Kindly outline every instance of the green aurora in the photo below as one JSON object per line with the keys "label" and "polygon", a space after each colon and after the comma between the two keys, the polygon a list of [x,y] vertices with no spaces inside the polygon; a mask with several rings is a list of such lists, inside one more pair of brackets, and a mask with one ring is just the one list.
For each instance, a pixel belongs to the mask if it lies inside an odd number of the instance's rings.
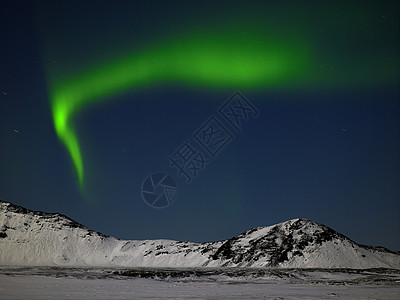
{"label": "green aurora", "polygon": [[268,39],[260,35],[249,36],[224,34],[218,35],[203,35],[199,34],[186,39],[179,39],[124,57],[99,65],[76,76],[58,83],[51,87],[51,96],[52,112],[55,129],[59,138],[67,148],[75,167],[81,187],[84,181],[84,169],[82,156],[76,132],[73,125],[73,117],[85,106],[103,100],[109,96],[146,85],[169,82],[174,82],[220,88],[255,88],[293,84],[300,78],[309,78],[311,71],[311,56],[306,44],[295,42],[288,43],[272,38]]}
{"label": "green aurora", "polygon": [[[321,65],[321,50],[308,36],[297,33],[279,35],[258,31],[233,31],[195,32],[189,36],[170,38],[146,48],[93,66],[68,78],[50,83],[50,91],[52,114],[56,133],[68,151],[73,162],[81,189],[84,183],[84,166],[82,154],[74,124],[74,116],[86,106],[109,99],[113,95],[151,85],[163,83],[180,83],[190,86],[198,86],[210,88],[246,89],[299,88],[342,86],[375,82],[387,82],[396,78],[396,68],[389,64],[393,60],[390,56],[381,61],[370,62],[362,61],[349,66],[341,65],[340,76]],[[367,69],[377,70],[375,74],[368,74]],[[340,61],[335,64],[340,66]]]}

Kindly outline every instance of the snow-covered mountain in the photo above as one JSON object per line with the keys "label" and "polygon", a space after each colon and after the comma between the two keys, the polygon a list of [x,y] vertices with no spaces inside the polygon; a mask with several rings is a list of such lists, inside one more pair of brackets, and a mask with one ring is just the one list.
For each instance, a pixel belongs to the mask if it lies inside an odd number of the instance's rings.
{"label": "snow-covered mountain", "polygon": [[323,225],[304,219],[296,219],[271,226],[254,228],[228,240],[202,243],[182,242],[167,240],[121,240],[93,231],[61,214],[32,211],[8,202],[0,201],[0,265],[17,266],[77,266],[132,267],[172,267],[176,268],[199,267],[273,267],[296,268],[400,268],[400,253],[390,251],[384,248],[359,245],[341,234]]}

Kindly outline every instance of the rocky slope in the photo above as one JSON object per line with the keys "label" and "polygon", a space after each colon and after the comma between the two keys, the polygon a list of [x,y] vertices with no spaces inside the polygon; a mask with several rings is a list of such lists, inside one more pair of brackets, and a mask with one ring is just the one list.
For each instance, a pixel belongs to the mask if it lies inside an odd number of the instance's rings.
{"label": "rocky slope", "polygon": [[149,267],[174,267],[178,268],[195,267],[267,267],[300,268],[393,268],[400,269],[400,254],[381,247],[373,247],[360,245],[326,226],[304,219],[296,219],[271,226],[254,228],[228,240],[204,243],[182,242],[167,240],[152,240],[134,241],[120,240],[91,230],[64,215],[34,211],[0,200],[0,265],[17,266],[62,266]]}

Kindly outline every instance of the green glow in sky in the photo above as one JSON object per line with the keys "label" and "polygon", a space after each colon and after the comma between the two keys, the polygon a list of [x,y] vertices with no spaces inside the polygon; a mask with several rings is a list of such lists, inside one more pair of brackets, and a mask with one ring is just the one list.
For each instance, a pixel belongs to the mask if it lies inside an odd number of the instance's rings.
{"label": "green glow in sky", "polygon": [[237,89],[242,88],[265,88],[273,86],[297,85],[299,78],[306,80],[311,72],[311,50],[305,41],[285,41],[264,35],[234,34],[197,34],[185,39],[175,39],[135,53],[124,57],[120,57],[89,69],[68,79],[51,85],[51,100],[52,112],[56,133],[67,149],[73,162],[81,188],[84,181],[84,165],[77,135],[73,123],[73,118],[84,106],[103,100],[107,97],[124,91],[151,84],[175,82],[190,85],[200,85],[209,87]]}

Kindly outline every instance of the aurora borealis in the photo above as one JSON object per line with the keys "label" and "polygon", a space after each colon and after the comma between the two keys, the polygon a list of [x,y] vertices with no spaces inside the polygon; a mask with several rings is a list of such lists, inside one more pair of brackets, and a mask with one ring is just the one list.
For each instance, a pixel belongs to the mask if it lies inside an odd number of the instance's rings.
{"label": "aurora borealis", "polygon": [[[396,80],[395,54],[390,52],[388,57],[376,57],[374,61],[360,58],[350,51],[349,63],[345,66],[335,58],[324,53],[324,48],[316,33],[307,32],[307,27],[296,28],[293,20],[293,27],[289,29],[280,29],[281,24],[276,20],[247,20],[246,25],[241,27],[229,22],[224,23],[224,17],[212,28],[200,29],[189,31],[183,34],[167,36],[163,39],[154,41],[131,53],[101,61],[66,78],[59,80],[49,79],[51,104],[55,130],[68,151],[73,162],[81,188],[84,181],[84,163],[78,136],[73,124],[74,115],[89,104],[106,100],[112,95],[142,87],[163,83],[180,83],[190,86],[200,86],[205,88],[256,89],[270,90],[280,88],[327,89],[333,86],[345,88],[366,85],[375,85]],[[342,42],[351,43],[355,33],[363,34],[362,30],[357,29],[349,33],[345,32],[342,36]],[[359,12],[354,9],[353,14],[349,13],[346,17],[361,21]],[[331,26],[334,20],[328,20],[321,24],[320,31]],[[325,60],[330,60],[330,66],[322,65]],[[339,65],[340,70],[336,71],[332,65]],[[321,14],[328,8],[321,7]]]}
{"label": "aurora borealis", "polygon": [[[58,211],[100,232],[127,239],[165,238],[200,241],[226,239],[254,226],[262,226],[300,217],[325,224],[363,244],[380,245],[399,251],[400,146],[399,141],[399,1],[241,1],[74,1],[34,0],[8,3],[0,10],[2,29],[0,100],[0,199],[41,211]],[[251,101],[259,111],[259,116],[246,123],[240,133],[224,123],[234,138],[190,185],[169,164],[168,157],[194,133],[211,116],[218,117],[218,109],[234,91],[239,91]],[[143,202],[140,191],[144,178],[154,172],[165,172],[175,179],[179,191],[174,203],[165,209],[155,210]]]}
{"label": "aurora borealis", "polygon": [[104,63],[71,79],[55,85],[51,93],[53,119],[58,136],[65,145],[71,156],[81,185],[83,184],[83,167],[82,156],[77,136],[72,123],[73,116],[83,107],[91,103],[102,100],[112,94],[146,85],[167,82],[181,82],[191,85],[202,85],[206,87],[235,88],[264,88],[280,86],[289,86],[301,82],[309,81],[311,70],[311,50],[295,44],[286,43],[271,39],[263,40],[263,35],[247,36],[239,36],[234,32],[216,35],[212,32],[159,45],[139,53],[134,53],[130,56],[117,59],[113,61]]}

